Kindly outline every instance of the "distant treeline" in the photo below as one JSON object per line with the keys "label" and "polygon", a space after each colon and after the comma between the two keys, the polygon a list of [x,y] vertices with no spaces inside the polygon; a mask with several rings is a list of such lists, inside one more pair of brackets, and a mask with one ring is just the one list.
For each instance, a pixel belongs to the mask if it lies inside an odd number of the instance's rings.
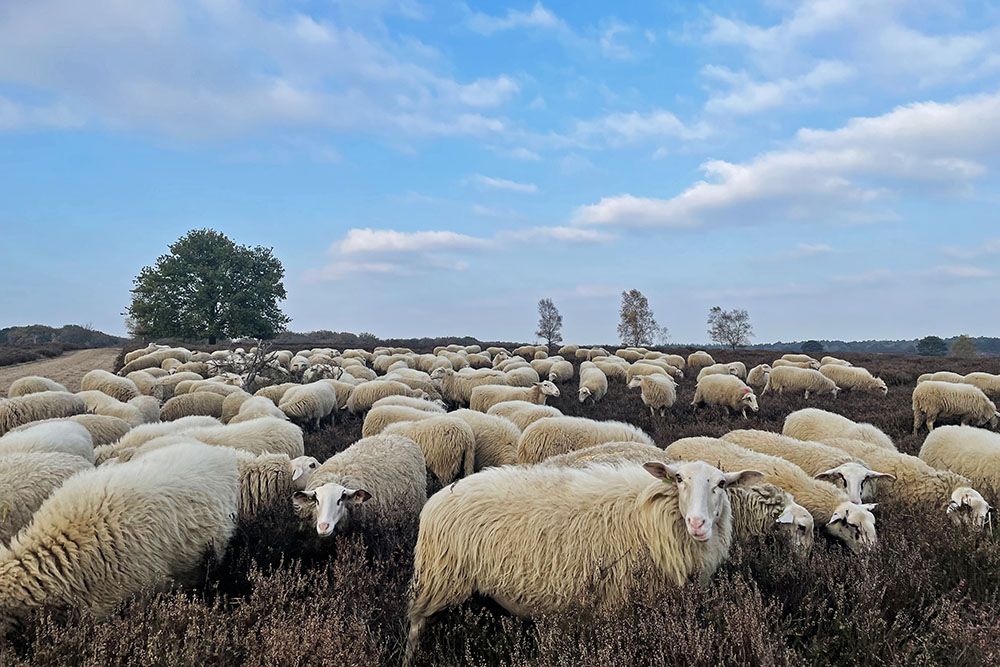
{"label": "distant treeline", "polygon": [[77,325],[66,325],[58,328],[42,325],[29,325],[8,327],[0,330],[0,345],[15,347],[28,347],[52,344],[60,344],[66,349],[78,349],[108,347],[121,344],[125,339],[98,331],[88,327]]}
{"label": "distant treeline", "polygon": [[[887,354],[916,354],[917,338],[907,340],[877,340],[857,341],[819,340],[825,352],[832,353],[864,353]],[[1000,355],[1000,338],[992,337],[971,337],[975,344],[977,353],[987,355]],[[759,349],[786,352],[799,352],[806,341],[786,342],[779,341],[772,343],[761,343],[747,346],[751,349]],[[943,338],[949,349],[957,337]]]}

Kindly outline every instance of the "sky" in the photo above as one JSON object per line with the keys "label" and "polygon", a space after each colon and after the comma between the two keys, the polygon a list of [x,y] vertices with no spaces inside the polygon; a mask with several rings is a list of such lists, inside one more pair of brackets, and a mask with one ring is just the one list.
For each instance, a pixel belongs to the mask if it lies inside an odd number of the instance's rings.
{"label": "sky", "polygon": [[214,227],[240,243],[273,247],[285,267],[292,330],[368,331],[382,337],[470,335],[489,340],[533,340],[539,298],[551,297],[563,314],[566,341],[613,343],[621,291],[639,288],[675,343],[706,341],[706,315],[712,305],[749,310],[758,341],[1000,334],[1000,219],[1000,5],[927,1],[607,2],[433,2],[417,0],[36,0],[0,4],[0,325],[82,323],[120,334],[133,277],[189,229]]}

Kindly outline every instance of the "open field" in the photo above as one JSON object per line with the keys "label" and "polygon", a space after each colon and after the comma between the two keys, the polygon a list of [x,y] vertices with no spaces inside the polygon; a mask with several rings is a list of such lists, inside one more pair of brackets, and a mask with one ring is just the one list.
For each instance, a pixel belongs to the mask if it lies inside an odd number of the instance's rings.
{"label": "open field", "polygon": [[[707,586],[693,584],[680,589],[662,589],[637,580],[633,603],[618,614],[569,613],[525,621],[504,614],[488,601],[478,599],[434,619],[424,636],[418,664],[552,666],[611,664],[662,665],[932,665],[988,665],[1000,663],[1000,534],[979,534],[952,525],[943,514],[887,502],[878,507],[879,543],[871,552],[856,555],[818,535],[811,554],[801,558],[780,543],[764,538],[735,546],[730,559]],[[223,562],[211,563],[199,587],[131,600],[102,621],[74,611],[66,615],[35,613],[0,659],[1,665],[399,665],[401,658],[414,535],[399,535],[393,544],[370,544],[355,536],[319,540],[310,526],[300,528],[289,506],[243,523]],[[760,412],[746,421],[715,409],[691,410],[694,378],[682,380],[677,405],[663,418],[652,419],[635,391],[613,383],[603,403],[582,405],[576,399],[577,380],[562,386],[562,396],[548,401],[568,415],[630,422],[647,431],[662,448],[680,437],[723,434],[738,427],[779,431],[787,413],[812,405],[877,425],[892,437],[901,451],[916,454],[924,435],[912,436],[910,397],[918,374],[933,370],[1000,372],[1000,359],[946,359],[844,355],[887,380],[889,394],[842,394],[838,399],[762,396]],[[360,438],[361,419],[348,417],[337,425],[306,435],[306,452],[322,461]],[[68,355],[55,378],[107,365],[107,350],[94,350],[87,364]],[[717,361],[743,360],[748,367],[775,359],[775,353],[713,351]],[[19,367],[32,373],[46,372],[32,365]]]}
{"label": "open field", "polygon": [[38,375],[46,377],[62,384],[70,391],[79,391],[80,378],[90,370],[97,369],[112,370],[115,359],[119,352],[118,348],[99,348],[81,350],[65,353],[58,357],[3,367],[0,367],[0,396],[6,396],[7,389],[14,380],[29,375]]}

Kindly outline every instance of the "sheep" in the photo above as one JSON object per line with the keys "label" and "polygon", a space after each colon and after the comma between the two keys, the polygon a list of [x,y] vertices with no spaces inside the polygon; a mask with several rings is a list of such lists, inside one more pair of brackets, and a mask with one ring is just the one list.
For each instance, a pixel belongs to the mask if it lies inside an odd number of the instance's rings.
{"label": "sheep", "polygon": [[126,377],[122,377],[101,369],[95,369],[86,373],[81,380],[80,387],[82,391],[94,390],[102,392],[121,402],[126,402],[142,394],[135,383]]}
{"label": "sheep", "polygon": [[680,459],[713,461],[724,470],[734,470],[749,466],[763,473],[763,481],[776,485],[793,495],[794,499],[811,513],[815,521],[824,525],[827,532],[841,540],[852,550],[856,552],[875,544],[877,537],[873,504],[858,504],[850,502],[845,492],[830,483],[812,478],[799,467],[781,458],[758,453],[723,440],[705,437],[696,437],[677,440],[665,449],[667,455]]}
{"label": "sheep", "polygon": [[476,449],[475,435],[472,429],[465,421],[451,416],[441,415],[413,421],[390,424],[381,433],[386,434],[404,436],[418,444],[428,469],[439,485],[444,486],[459,478],[473,475]]}
{"label": "sheep", "polygon": [[656,582],[680,587],[692,578],[708,579],[727,557],[732,538],[731,508],[726,488],[755,482],[761,475],[749,470],[726,474],[705,463],[664,464],[653,460],[642,466],[630,463],[573,468],[538,466],[523,469],[507,466],[483,471],[433,495],[421,512],[411,591],[406,662],[412,658],[426,619],[476,593],[490,596],[514,614],[529,616],[559,611],[593,595],[601,608],[614,609],[627,603],[629,590],[640,576],[653,576]]}
{"label": "sheep", "polygon": [[223,397],[236,393],[244,392],[241,386],[237,386],[233,384],[228,384],[221,381],[211,380],[207,380],[198,383],[190,389],[190,393],[207,392],[214,393]]}
{"label": "sheep", "polygon": [[632,349],[619,349],[613,355],[623,359],[629,363],[633,363],[644,358],[644,354]]}
{"label": "sheep", "polygon": [[186,372],[183,372],[163,377],[158,379],[154,387],[151,395],[164,402],[174,396],[176,387],[182,382],[190,380],[203,380],[202,376],[195,373]]}
{"label": "sheep", "polygon": [[146,355],[159,349],[166,349],[166,346],[159,346],[154,343],[150,343],[144,348],[136,349],[125,354],[122,361],[127,364],[138,358]]}
{"label": "sheep", "polygon": [[38,376],[26,376],[18,379],[11,383],[7,391],[7,397],[13,398],[46,391],[53,391],[66,392],[68,389],[59,383],[47,378]]}
{"label": "sheep", "polygon": [[651,375],[647,376],[636,376],[629,382],[628,388],[641,388],[641,401],[650,409],[651,417],[655,417],[658,410],[661,417],[665,415],[665,410],[672,407],[676,401],[676,386],[670,377],[658,375]]}
{"label": "sheep", "polygon": [[4,489],[0,497],[0,544],[7,544],[14,535],[30,522],[33,514],[47,497],[67,479],[76,473],[93,467],[91,462],[79,456],[60,452],[12,452],[0,454],[0,488]]}
{"label": "sheep", "polygon": [[821,366],[819,372],[834,382],[840,390],[844,390],[868,392],[877,392],[887,395],[888,389],[885,381],[878,377],[873,376],[867,369],[861,367],[847,366],[833,364]]}
{"label": "sheep", "polygon": [[235,457],[240,477],[240,516],[253,516],[265,508],[272,507],[285,502],[297,491],[306,489],[312,476],[319,468],[319,461],[311,456],[302,456],[291,459],[285,454],[265,454],[255,455],[241,450],[230,450]]}
{"label": "sheep", "polygon": [[978,491],[974,490],[969,479],[946,469],[936,469],[920,458],[849,438],[833,438],[827,441],[832,446],[860,459],[869,466],[892,474],[895,478],[889,486],[879,484],[876,490],[876,497],[894,497],[907,502],[943,507],[956,522],[969,521],[980,527],[984,525],[989,511],[989,505]]}
{"label": "sheep", "polygon": [[962,383],[976,386],[992,399],[1000,396],[1000,375],[996,375],[983,372],[972,372],[963,377]]}
{"label": "sheep", "polygon": [[474,468],[477,472],[486,468],[516,463],[517,444],[522,431],[513,422],[505,418],[467,409],[459,409],[448,415],[463,420],[472,429],[475,440],[475,453]]}
{"label": "sheep", "polygon": [[632,379],[638,376],[651,375],[669,375],[666,369],[661,366],[647,363],[637,363],[630,366],[626,369],[626,384],[632,381]]}
{"label": "sheep", "polygon": [[[320,380],[326,383],[333,388],[336,394],[337,398],[338,411],[342,411],[347,409],[347,404],[354,390],[356,385],[350,384],[341,380],[328,380]],[[342,378],[347,377],[346,373]]]}
{"label": "sheep", "polygon": [[781,360],[796,363],[816,364],[817,369],[820,363],[814,358],[807,354],[795,353],[790,353],[782,355]]}
{"label": "sheep", "polygon": [[927,436],[919,452],[919,458],[933,467],[951,471],[972,481],[965,486],[972,486],[990,495],[994,503],[1000,501],[1000,435],[987,430],[968,426],[942,426]]}
{"label": "sheep", "polygon": [[[683,371],[687,368],[686,358],[678,354],[651,353],[653,352],[645,354],[647,359],[660,359],[673,366]],[[656,356],[650,357],[651,354],[661,356]]]}
{"label": "sheep", "polygon": [[72,416],[86,412],[88,407],[81,397],[67,392],[53,391],[43,391],[9,399],[0,399],[0,436],[17,427],[31,422]]}
{"label": "sheep", "polygon": [[917,434],[923,425],[930,431],[934,430],[935,422],[942,418],[959,418],[963,426],[971,424],[975,426],[987,425],[991,430],[996,428],[1000,417],[995,404],[977,386],[930,380],[919,384],[914,388],[912,396],[912,406],[914,415],[913,426],[913,435]]}
{"label": "sheep", "polygon": [[517,444],[517,462],[523,464],[538,463],[551,456],[574,450],[611,442],[633,441],[653,445],[653,440],[639,428],[627,423],[614,421],[598,421],[580,417],[570,417],[562,416],[540,420],[527,427],[522,433]]}
{"label": "sheep", "polygon": [[394,395],[380,399],[373,404],[373,408],[378,407],[392,405],[403,406],[434,413],[439,413],[443,414],[447,411],[443,401],[433,401],[421,398]]}
{"label": "sheep", "polygon": [[406,406],[392,405],[373,406],[365,416],[361,431],[362,437],[368,437],[382,433],[386,427],[392,424],[411,421],[418,421],[436,416],[440,416],[444,413],[429,412]]}
{"label": "sheep", "polygon": [[[392,381],[401,383],[407,386],[411,389],[417,392],[423,392],[417,396],[424,396],[429,400],[439,400],[442,398],[438,386],[431,380],[412,377],[396,377],[393,372],[381,379],[384,381]],[[529,368],[528,370],[532,377],[537,377],[537,374]],[[521,381],[524,382],[523,376],[517,376],[522,378]]]}
{"label": "sheep", "polygon": [[338,401],[335,389],[325,382],[318,381],[291,389],[283,395],[278,407],[289,419],[297,423],[309,425],[318,430],[322,422],[332,418],[338,407]]}
{"label": "sheep", "polygon": [[86,413],[69,417],[37,421],[26,424],[13,429],[9,433],[20,432],[34,427],[38,425],[59,422],[74,422],[80,424],[90,433],[94,447],[110,444],[120,439],[131,429],[131,425],[120,418]]}
{"label": "sheep", "polygon": [[845,491],[850,501],[858,504],[874,500],[878,479],[894,479],[894,475],[874,470],[863,461],[839,449],[822,443],[802,441],[779,434],[756,430],[738,430],[725,434],[722,439],[759,453],[778,457],[795,464],[814,477],[831,483]]}
{"label": "sheep", "polygon": [[220,422],[215,418],[203,416],[183,417],[173,422],[162,422],[145,424],[132,428],[116,442],[94,448],[96,464],[100,465],[117,456],[119,452],[136,449],[147,442],[162,436],[179,433],[187,429],[210,426],[219,426]]}
{"label": "sheep", "polygon": [[412,397],[423,397],[423,392],[412,389],[402,382],[390,380],[376,380],[363,383],[355,387],[347,401],[347,410],[353,414],[365,412],[371,408],[375,401],[390,395],[400,395]]}
{"label": "sheep", "polygon": [[184,362],[189,361],[191,354],[189,351],[182,348],[168,348],[157,350],[135,358],[125,364],[118,372],[119,375],[124,376],[133,371],[140,370],[145,370],[151,368],[159,368],[164,360],[171,358]]}
{"label": "sheep", "polygon": [[[229,423],[230,420],[239,414],[240,408],[244,402],[256,396],[245,391],[235,392],[224,398],[222,406],[222,412],[219,419],[222,423]],[[264,396],[257,396],[257,398],[262,398],[271,401]]]}
{"label": "sheep", "polygon": [[513,400],[495,404],[487,411],[488,415],[503,417],[508,419],[522,431],[534,422],[544,418],[563,416],[562,412],[552,406],[540,405],[520,400]]}
{"label": "sheep", "polygon": [[413,440],[397,435],[383,435],[362,438],[343,451],[326,460],[312,475],[306,488],[294,494],[293,499],[298,514],[309,516],[315,523],[317,533],[325,538],[336,531],[345,532],[358,527],[387,534],[406,533],[416,522],[426,499],[425,462],[420,448]]}
{"label": "sheep", "polygon": [[712,365],[701,368],[697,376],[697,380],[699,380],[710,375],[731,375],[736,376],[738,375],[737,368],[730,364],[717,363]]}
{"label": "sheep", "polygon": [[831,394],[835,399],[839,390],[835,382],[822,374],[817,370],[787,366],[780,366],[776,365],[769,374],[767,382],[762,392],[762,396],[772,390],[780,396],[787,390],[795,392],[804,392],[804,398],[809,399],[810,395],[818,395]]}
{"label": "sheep", "polygon": [[288,419],[287,415],[279,408],[273,404],[270,400],[264,397],[251,397],[241,403],[238,413],[226,423],[237,424],[263,417],[275,417],[284,420]]}
{"label": "sheep", "polygon": [[563,356],[570,355],[575,355],[580,346],[573,344],[566,344],[558,349],[558,354]]}
{"label": "sheep", "polygon": [[540,405],[545,403],[548,396],[559,397],[561,392],[550,380],[536,383],[529,388],[485,385],[476,387],[470,395],[470,408],[480,412],[484,412],[497,403],[514,400],[522,400]]}
{"label": "sheep", "polygon": [[756,396],[752,389],[735,376],[727,375],[711,375],[704,378],[697,383],[695,393],[691,404],[696,410],[703,405],[725,407],[727,414],[734,410],[739,410],[744,419],[747,419],[746,411],[749,407],[755,413],[759,409]]}
{"label": "sheep", "polygon": [[787,415],[784,423],[782,434],[799,440],[825,442],[832,438],[848,438],[865,442],[892,450],[896,449],[894,443],[887,435],[872,424],[855,422],[838,414],[814,408],[804,408]]}
{"label": "sheep", "polygon": [[5,547],[0,546],[0,637],[31,609],[41,607],[81,607],[103,616],[133,594],[164,588],[172,579],[189,580],[210,551],[220,560],[234,531],[239,501],[239,480],[235,461],[226,453],[204,445],[188,444],[153,453],[131,464],[82,471],[68,480],[41,504],[30,523]]}
{"label": "sheep", "polygon": [[628,370],[631,367],[623,363],[620,364],[603,359],[598,359],[592,362],[595,366],[605,373],[609,381],[615,381],[624,383],[628,383]]}
{"label": "sheep", "polygon": [[7,453],[59,452],[75,455],[85,459],[91,463],[95,462],[93,440],[86,428],[82,425],[72,421],[54,420],[38,424],[22,430],[11,432],[0,438],[0,455]]}
{"label": "sheep", "polygon": [[127,461],[154,449],[164,448],[181,440],[196,440],[205,444],[232,448],[247,451],[258,455],[266,453],[286,454],[290,459],[304,455],[303,438],[301,428],[287,421],[271,417],[262,417],[238,424],[196,427],[170,432],[148,440],[134,449],[117,448],[117,455],[120,461]]}
{"label": "sheep", "polygon": [[591,362],[585,362],[581,365],[580,378],[580,385],[578,393],[579,402],[584,403],[589,399],[596,403],[603,399],[608,390],[608,378],[598,367]]}
{"label": "sheep", "polygon": [[830,356],[824,356],[820,361],[820,366],[829,365],[838,365],[848,367],[852,366],[851,362],[838,358]]}
{"label": "sheep", "polygon": [[771,365],[765,364],[760,364],[749,370],[745,381],[747,385],[752,387],[755,389],[762,389],[767,383],[768,377],[772,369]]}
{"label": "sheep", "polygon": [[552,362],[549,372],[547,376],[550,381],[557,384],[567,382],[573,379],[575,372],[573,364],[566,360],[560,359]]}
{"label": "sheep", "polygon": [[267,398],[278,405],[286,392],[291,389],[300,386],[298,383],[284,383],[277,385],[273,385],[264,387],[254,392],[253,396],[262,396]]}
{"label": "sheep", "polygon": [[705,351],[697,351],[688,355],[685,368],[690,368],[691,374],[697,375],[701,368],[713,365],[717,362]]}
{"label": "sheep", "polygon": [[928,381],[933,381],[955,383],[963,383],[965,378],[960,374],[948,371],[938,371],[938,372],[923,374],[917,378],[917,383],[919,384]]}
{"label": "sheep", "polygon": [[198,415],[219,418],[222,414],[223,396],[209,392],[198,392],[174,396],[165,403],[161,410],[161,419],[165,421],[172,421],[182,417]]}
{"label": "sheep", "polygon": [[101,415],[115,416],[124,420],[134,427],[147,422],[148,414],[144,411],[140,410],[138,406],[127,403],[123,403],[102,392],[95,390],[87,390],[75,394],[83,400],[88,411]]}
{"label": "sheep", "polygon": [[448,401],[457,405],[468,405],[473,389],[483,385],[507,385],[502,373],[495,373],[491,371],[479,371],[474,375],[461,373],[449,368],[439,368],[431,373],[432,379],[439,384],[443,397]]}

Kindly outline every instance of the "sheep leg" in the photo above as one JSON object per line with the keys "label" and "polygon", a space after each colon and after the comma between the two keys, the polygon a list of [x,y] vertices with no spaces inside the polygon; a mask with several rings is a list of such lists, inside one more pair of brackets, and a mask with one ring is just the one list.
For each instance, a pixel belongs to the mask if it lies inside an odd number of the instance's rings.
{"label": "sheep leg", "polygon": [[929,417],[926,423],[928,432],[933,431],[934,427],[935,420],[930,418]]}
{"label": "sheep leg", "polygon": [[809,390],[805,390],[804,396],[805,400],[808,400],[810,397],[810,392]]}
{"label": "sheep leg", "polygon": [[649,406],[649,407],[651,414],[651,418],[654,419],[655,419],[656,415],[655,413],[655,409],[653,406]]}
{"label": "sheep leg", "polygon": [[917,435],[922,424],[924,420],[923,416],[919,410],[915,410],[914,412],[913,431],[913,435]]}

